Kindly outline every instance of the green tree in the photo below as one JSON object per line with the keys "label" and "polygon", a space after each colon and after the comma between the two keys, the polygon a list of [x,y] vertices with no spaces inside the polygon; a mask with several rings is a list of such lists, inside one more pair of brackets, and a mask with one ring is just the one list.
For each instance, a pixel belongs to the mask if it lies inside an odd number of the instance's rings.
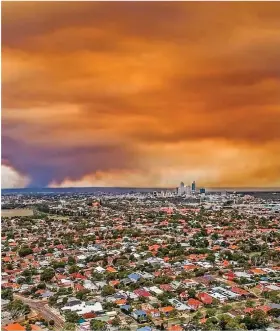
{"label": "green tree", "polygon": [[121,322],[119,317],[117,315],[112,321],[112,326],[117,327],[120,325],[120,321]]}
{"label": "green tree", "polygon": [[86,297],[89,292],[90,294],[90,291],[85,289],[85,290],[80,291],[76,293],[76,298],[78,298],[80,300],[85,300]]}
{"label": "green tree", "polygon": [[246,307],[253,308],[255,305],[254,301],[250,300],[249,299],[246,303]]}
{"label": "green tree", "polygon": [[271,316],[275,317],[276,318],[280,317],[280,309],[276,308],[271,308],[273,309],[269,310],[268,314]]}
{"label": "green tree", "polygon": [[93,280],[98,281],[98,280],[102,280],[104,276],[100,273],[96,272],[92,272],[92,276]]}
{"label": "green tree", "polygon": [[24,247],[21,247],[19,251],[18,252],[18,253],[20,257],[24,257],[28,255],[33,253],[33,250],[27,246],[22,246]]}
{"label": "green tree", "polygon": [[69,256],[68,259],[68,264],[70,265],[74,265],[76,262],[75,258],[73,256]]}
{"label": "green tree", "polygon": [[90,322],[90,326],[92,331],[101,331],[105,330],[106,324],[106,322],[94,319],[93,318]]}
{"label": "green tree", "polygon": [[40,280],[43,282],[49,282],[55,275],[55,273],[53,269],[52,268],[48,268],[46,269],[42,272],[40,276]]}
{"label": "green tree", "polygon": [[233,318],[231,319],[230,319],[227,323],[225,327],[226,330],[246,330],[246,328],[244,324],[240,324],[240,320],[237,318]]}
{"label": "green tree", "polygon": [[3,289],[1,292],[1,298],[5,300],[10,300],[10,302],[13,298],[13,293],[12,289],[8,288],[7,289]]}
{"label": "green tree", "polygon": [[72,267],[71,265],[68,271],[70,275],[71,274],[78,272],[80,268],[76,265],[72,265]]}
{"label": "green tree", "polygon": [[8,304],[7,309],[11,314],[13,318],[17,318],[20,316],[29,314],[31,310],[29,306],[25,304],[20,300],[17,299],[17,300],[12,301]]}
{"label": "green tree", "polygon": [[196,291],[194,289],[190,288],[189,290],[188,288],[188,294],[190,298],[195,298],[196,296]]}
{"label": "green tree", "polygon": [[231,310],[232,308],[232,306],[230,305],[224,305],[224,307],[223,305],[221,309],[223,313],[225,313]]}
{"label": "green tree", "polygon": [[248,330],[259,329],[266,327],[269,325],[269,322],[264,312],[260,310],[255,310],[251,316],[248,315],[243,318],[242,323],[244,323]]}
{"label": "green tree", "polygon": [[63,331],[75,331],[76,327],[76,325],[74,323],[66,322],[64,325]]}
{"label": "green tree", "polygon": [[207,317],[211,317],[215,316],[216,312],[216,309],[212,308],[208,308],[206,311],[206,315]]}
{"label": "green tree", "polygon": [[214,263],[216,258],[215,258],[214,254],[208,254],[208,257],[207,255],[206,260],[212,263]]}
{"label": "green tree", "polygon": [[115,289],[111,286],[109,285],[105,285],[102,290],[101,294],[102,296],[106,296],[111,295],[115,293]]}
{"label": "green tree", "polygon": [[46,284],[44,283],[39,283],[37,286],[38,289],[46,289]]}
{"label": "green tree", "polygon": [[66,322],[75,323],[77,323],[78,322],[80,318],[78,314],[76,312],[68,311],[65,314],[65,318]]}
{"label": "green tree", "polygon": [[217,240],[219,237],[218,233],[213,233],[211,236],[212,241],[213,240]]}
{"label": "green tree", "polygon": [[194,315],[193,319],[194,317],[194,320],[198,320],[197,321],[201,319],[203,316],[203,315],[200,311],[196,311],[198,312]]}

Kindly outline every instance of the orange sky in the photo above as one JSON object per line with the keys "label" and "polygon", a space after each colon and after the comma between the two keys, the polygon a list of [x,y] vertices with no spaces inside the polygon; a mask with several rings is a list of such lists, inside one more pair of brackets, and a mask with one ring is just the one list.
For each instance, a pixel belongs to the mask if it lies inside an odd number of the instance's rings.
{"label": "orange sky", "polygon": [[280,3],[274,2],[196,2],[3,2],[2,7],[2,186],[7,187],[38,186],[105,186],[174,187],[182,180],[187,183],[195,179],[200,186],[229,187],[265,187],[280,186]]}

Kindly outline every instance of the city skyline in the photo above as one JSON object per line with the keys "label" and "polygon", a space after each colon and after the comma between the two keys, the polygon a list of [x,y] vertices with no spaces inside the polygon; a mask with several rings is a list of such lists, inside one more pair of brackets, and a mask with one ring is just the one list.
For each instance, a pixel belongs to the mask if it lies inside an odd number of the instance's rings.
{"label": "city skyline", "polygon": [[280,187],[280,65],[280,4],[276,2],[227,2],[223,3],[183,2],[2,2],[2,187],[68,187],[79,186],[154,187],[176,187],[181,181],[190,182],[195,179],[199,187]]}

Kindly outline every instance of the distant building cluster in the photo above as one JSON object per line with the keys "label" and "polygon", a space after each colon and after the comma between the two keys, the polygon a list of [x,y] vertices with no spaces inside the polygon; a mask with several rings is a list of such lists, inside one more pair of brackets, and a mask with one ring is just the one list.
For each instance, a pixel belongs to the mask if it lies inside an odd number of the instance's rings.
{"label": "distant building cluster", "polygon": [[204,194],[206,192],[205,188],[201,188],[200,187],[199,192],[196,187],[196,182],[194,181],[190,184],[192,185],[185,185],[184,182],[181,182],[179,187],[177,188],[177,192],[178,196],[184,196],[182,195],[189,196],[190,196],[197,193]]}

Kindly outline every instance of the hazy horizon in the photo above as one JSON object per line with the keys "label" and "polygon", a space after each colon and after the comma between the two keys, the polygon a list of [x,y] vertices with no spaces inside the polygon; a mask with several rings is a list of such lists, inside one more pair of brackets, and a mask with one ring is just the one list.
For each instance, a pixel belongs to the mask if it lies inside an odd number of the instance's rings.
{"label": "hazy horizon", "polygon": [[[10,191],[35,190],[33,191],[40,190],[45,190],[49,191],[54,190],[59,190],[64,191],[70,189],[70,190],[89,189],[103,189],[108,190],[112,189],[117,190],[153,190],[175,190],[177,187],[133,187],[125,186],[127,187],[103,186],[104,187],[96,186],[85,186],[83,187],[73,186],[71,187],[33,187],[11,188],[6,188],[1,191]],[[248,192],[259,192],[257,191],[264,192],[276,192],[280,191],[280,187],[203,187],[209,191],[234,191],[243,192],[241,191]]]}

